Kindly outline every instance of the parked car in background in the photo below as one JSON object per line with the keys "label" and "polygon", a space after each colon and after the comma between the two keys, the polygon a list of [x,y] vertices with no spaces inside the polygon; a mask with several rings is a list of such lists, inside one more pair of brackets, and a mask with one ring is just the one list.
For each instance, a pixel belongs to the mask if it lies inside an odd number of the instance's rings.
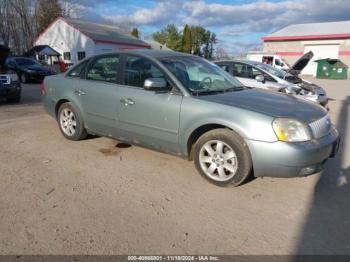
{"label": "parked car in background", "polygon": [[281,70],[266,64],[254,61],[240,60],[217,61],[216,64],[239,80],[243,85],[254,88],[259,88],[291,94],[299,98],[318,103],[328,109],[328,99],[325,90],[321,87],[311,83],[298,77],[298,75],[310,59],[310,54],[300,59],[295,63],[291,69],[287,71]]}
{"label": "parked car in background", "polygon": [[9,102],[16,102],[14,103],[20,102],[21,96],[21,85],[17,76],[16,72],[10,69],[6,68],[5,63],[5,61],[10,51],[10,49],[4,46],[0,45],[0,98],[6,99]]}
{"label": "parked car in background", "polygon": [[289,65],[285,62],[283,58],[278,55],[274,54],[271,54],[263,52],[251,51],[253,52],[248,52],[247,56],[246,57],[247,60],[259,62],[263,63],[268,64],[279,69],[286,70],[290,69]]}
{"label": "parked car in background", "polygon": [[9,57],[6,61],[6,66],[10,69],[15,71],[19,77],[19,78],[22,83],[26,83],[30,81],[35,81],[40,82],[47,76],[55,74],[55,71],[48,66],[44,65],[43,65],[36,60],[31,58],[25,57]]}
{"label": "parked car in background", "polygon": [[338,147],[338,133],[331,121],[326,110],[314,103],[306,102],[291,96],[259,89],[247,89],[233,77],[222,70],[216,65],[201,58],[181,53],[151,50],[140,50],[94,56],[83,61],[63,75],[45,77],[42,90],[44,107],[49,114],[56,119],[63,136],[70,140],[84,139],[88,133],[112,138],[132,144],[142,146],[194,160],[196,169],[204,178],[217,185],[241,185],[254,169],[254,176],[274,176],[285,177],[310,175],[320,170],[329,157],[334,157]]}

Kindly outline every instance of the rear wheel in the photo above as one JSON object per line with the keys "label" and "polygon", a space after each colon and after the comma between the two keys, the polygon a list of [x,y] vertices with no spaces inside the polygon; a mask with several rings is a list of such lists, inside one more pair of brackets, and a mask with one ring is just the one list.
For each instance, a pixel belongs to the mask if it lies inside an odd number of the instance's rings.
{"label": "rear wheel", "polygon": [[58,122],[60,130],[64,137],[70,140],[76,141],[81,140],[87,137],[87,133],[84,127],[84,125],[81,117],[78,111],[78,110],[75,109],[71,103],[68,102],[61,105],[58,111]]}
{"label": "rear wheel", "polygon": [[225,186],[229,185],[233,186],[237,186],[243,183],[251,173],[252,169],[252,163],[249,150],[246,144],[242,138],[232,131],[228,129],[215,129],[204,134],[198,139],[194,147],[194,159],[196,168],[201,175],[211,183],[221,186]]}

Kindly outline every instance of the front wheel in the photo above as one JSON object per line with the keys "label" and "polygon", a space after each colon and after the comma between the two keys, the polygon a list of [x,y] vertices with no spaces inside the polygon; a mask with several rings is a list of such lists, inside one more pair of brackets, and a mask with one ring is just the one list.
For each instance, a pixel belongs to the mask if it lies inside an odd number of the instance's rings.
{"label": "front wheel", "polygon": [[87,133],[84,127],[84,125],[81,117],[78,111],[74,107],[71,103],[68,102],[63,104],[59,107],[58,114],[58,122],[60,130],[64,137],[70,140],[76,141],[81,140],[87,137]]}
{"label": "front wheel", "polygon": [[252,162],[249,150],[245,142],[239,135],[228,129],[215,129],[204,134],[198,139],[194,147],[194,159],[196,168],[201,175],[211,183],[221,186],[225,186],[229,185],[234,186],[238,186],[244,182],[251,173],[252,169]]}

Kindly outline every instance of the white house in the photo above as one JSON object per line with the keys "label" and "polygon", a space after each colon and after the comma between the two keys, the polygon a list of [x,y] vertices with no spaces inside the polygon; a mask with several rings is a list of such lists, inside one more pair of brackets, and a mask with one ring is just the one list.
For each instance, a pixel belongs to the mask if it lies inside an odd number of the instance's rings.
{"label": "white house", "polygon": [[40,45],[47,45],[60,53],[65,62],[74,64],[85,58],[93,55],[123,50],[150,48],[150,45],[126,33],[121,32],[118,28],[110,25],[99,24],[76,19],[71,19],[59,17],[50,24],[38,37],[34,43],[35,46]]}

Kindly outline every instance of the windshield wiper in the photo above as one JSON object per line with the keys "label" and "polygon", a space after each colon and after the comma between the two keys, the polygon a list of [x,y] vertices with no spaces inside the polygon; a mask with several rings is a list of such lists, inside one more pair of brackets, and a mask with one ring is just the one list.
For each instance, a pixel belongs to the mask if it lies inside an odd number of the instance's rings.
{"label": "windshield wiper", "polygon": [[201,90],[191,91],[193,95],[199,96],[200,95],[205,95],[212,94],[223,93],[235,91],[240,91],[246,89],[246,87],[244,86],[235,86],[226,89],[210,90]]}

